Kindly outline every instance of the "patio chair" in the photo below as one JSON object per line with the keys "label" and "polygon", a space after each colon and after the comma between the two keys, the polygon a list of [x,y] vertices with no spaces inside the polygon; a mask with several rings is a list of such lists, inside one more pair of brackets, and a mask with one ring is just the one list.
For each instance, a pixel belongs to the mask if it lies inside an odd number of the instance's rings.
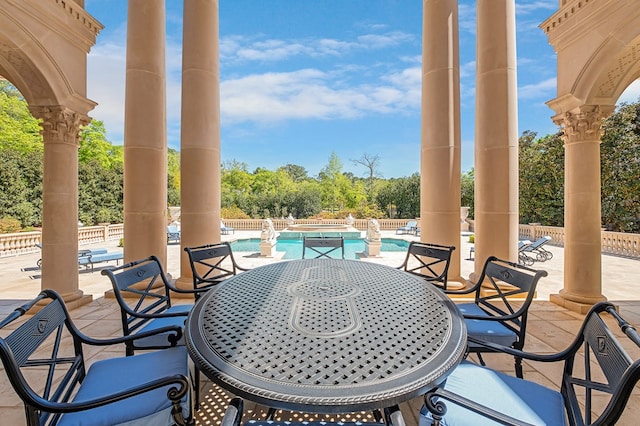
{"label": "patio chair", "polygon": [[222,235],[226,235],[233,234],[235,231],[235,229],[230,227],[227,227],[221,220],[221,233]]}
{"label": "patio chair", "polygon": [[518,243],[518,259],[519,263],[527,266],[531,266],[535,263],[535,259],[527,254],[525,250],[533,243],[529,240],[520,240]]}
{"label": "patio chair", "polygon": [[[111,281],[115,296],[120,308],[123,333],[125,336],[132,335],[169,326],[183,327],[186,318],[193,305],[189,304],[172,305],[170,291],[195,294],[200,290],[187,290],[179,289],[172,285],[166,275],[157,256],[151,256],[144,259],[128,263],[117,268],[102,270],[102,274],[108,276]],[[170,340],[176,336],[158,334],[148,338],[132,340],[126,343],[126,355],[133,355],[136,349],[144,350],[161,349],[172,346],[185,344],[181,335],[178,341]]]}
{"label": "patio chair", "polygon": [[230,243],[225,242],[220,242],[222,243],[205,245],[194,247],[185,247],[184,250],[188,256],[193,278],[193,285],[195,292],[196,301],[202,293],[201,292],[207,290],[228,278],[235,275],[240,271],[247,271],[250,269],[239,266],[235,261]]}
{"label": "patio chair", "polygon": [[[559,391],[465,361],[456,368],[441,387],[425,394],[425,403],[420,412],[420,426],[433,425],[433,419],[441,419],[449,426],[490,424],[529,425],[533,424],[556,425],[573,425],[615,425],[623,412],[640,376],[640,360],[630,357],[625,348],[640,348],[640,337],[634,328],[622,318],[611,303],[602,302],[592,307],[574,341],[564,350],[556,354],[533,354],[491,344],[491,349],[536,362],[560,363],[564,365]],[[608,327],[612,322],[603,318],[608,313],[621,330],[613,330]],[[560,371],[550,367],[548,371]],[[476,343],[489,345],[478,340]]]}
{"label": "patio chair", "polygon": [[339,251],[341,252],[341,258],[344,259],[344,239],[342,236],[338,237],[305,237],[303,239],[303,247],[302,258],[305,259],[307,249],[316,254],[316,258],[323,258],[321,257],[331,258],[330,254]]}
{"label": "patio chair", "polygon": [[398,228],[396,230],[396,234],[415,234],[417,227],[417,221],[413,220],[412,221],[408,221],[406,225]]}
{"label": "patio chair", "polygon": [[530,254],[530,256],[535,256],[535,260],[542,262],[552,259],[553,253],[545,249],[543,246],[553,239],[549,236],[543,236],[532,243],[524,247],[521,251],[525,254]]}
{"label": "patio chair", "polygon": [[447,289],[447,276],[452,253],[456,248],[453,246],[447,246],[435,244],[411,241],[409,245],[405,259],[402,265],[397,268],[416,275],[441,288]]}
{"label": "patio chair", "polygon": [[[279,421],[272,420],[272,416],[275,414],[275,410],[270,410],[266,420],[249,420],[244,423],[245,426],[322,426],[330,425],[343,426],[394,426],[392,425],[404,426],[405,422],[398,407],[395,406],[384,410],[384,419],[378,417],[377,422],[368,422],[364,423],[356,422],[308,421],[301,422]],[[225,412],[222,420],[219,426],[239,426],[243,424],[242,419],[244,412],[244,401],[238,397],[234,397],[230,402]]]}
{"label": "patio chair", "polygon": [[[444,290],[449,295],[472,294],[476,295],[473,302],[457,304],[465,319],[468,336],[479,340],[491,342],[521,350],[525,342],[528,311],[535,294],[536,287],[540,278],[547,276],[547,271],[535,270],[528,267],[491,256],[486,260],[479,279],[472,287],[460,290]],[[493,351],[485,345],[478,345],[469,338],[467,352],[476,354],[481,364],[485,365],[481,354]],[[515,372],[518,377],[523,377],[522,364],[522,359],[515,356]]]}
{"label": "patio chair", "polygon": [[[63,300],[54,290],[44,290],[33,300],[16,309],[0,323],[3,333],[24,319],[24,322],[0,340],[0,355],[8,380],[24,404],[27,425],[114,424],[165,424],[194,425],[190,379],[186,347],[176,347],[134,356],[102,359],[93,362],[87,371],[83,349],[85,345],[102,348],[129,342],[150,336],[152,332],[132,336],[96,340],[81,333],[73,322]],[[174,342],[182,335],[180,327],[165,327],[164,331],[172,332]]]}
{"label": "patio chair", "polygon": [[173,241],[176,242],[180,242],[181,235],[180,234],[180,230],[177,225],[168,225],[167,228],[167,242],[169,243]]}

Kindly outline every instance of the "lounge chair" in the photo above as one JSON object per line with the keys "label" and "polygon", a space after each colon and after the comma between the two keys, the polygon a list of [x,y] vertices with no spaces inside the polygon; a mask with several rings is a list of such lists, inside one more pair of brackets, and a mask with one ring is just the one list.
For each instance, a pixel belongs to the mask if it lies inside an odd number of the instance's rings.
{"label": "lounge chair", "polygon": [[413,220],[414,221],[408,221],[406,225],[398,228],[396,230],[396,234],[415,234],[418,226],[417,225],[417,221]]}
{"label": "lounge chair", "polygon": [[523,253],[529,253],[529,257],[535,256],[535,260],[542,262],[549,260],[553,257],[553,253],[545,249],[542,247],[552,239],[550,236],[543,236],[535,241],[529,245],[523,248]]}
{"label": "lounge chair", "polygon": [[220,222],[221,226],[221,233],[222,235],[226,235],[233,234],[235,230],[231,227],[227,227],[222,221]]}
{"label": "lounge chair", "polygon": [[519,263],[528,266],[534,265],[535,259],[530,256],[525,252],[526,248],[530,246],[533,243],[529,240],[520,240],[518,244],[518,259]]}
{"label": "lounge chair", "polygon": [[180,238],[181,238],[180,234],[180,230],[177,225],[170,225],[168,226],[167,227],[167,242],[170,243],[171,241],[180,242]]}

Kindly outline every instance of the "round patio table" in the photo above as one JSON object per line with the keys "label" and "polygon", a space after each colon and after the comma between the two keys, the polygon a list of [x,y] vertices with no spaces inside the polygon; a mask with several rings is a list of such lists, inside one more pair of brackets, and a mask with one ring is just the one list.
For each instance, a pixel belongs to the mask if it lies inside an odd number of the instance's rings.
{"label": "round patio table", "polygon": [[185,330],[186,346],[197,367],[214,382],[236,395],[272,408],[317,413],[342,413],[373,410],[392,406],[421,395],[441,383],[463,357],[466,347],[466,329],[461,315],[453,302],[438,289],[415,276],[390,267],[364,261],[333,259],[308,259],[281,262],[259,267],[227,279],[200,299],[188,317]]}

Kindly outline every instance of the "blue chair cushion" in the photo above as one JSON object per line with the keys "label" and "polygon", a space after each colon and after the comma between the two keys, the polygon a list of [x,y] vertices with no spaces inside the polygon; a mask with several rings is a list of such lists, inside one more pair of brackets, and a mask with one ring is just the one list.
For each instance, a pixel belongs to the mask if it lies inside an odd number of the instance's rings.
{"label": "blue chair cushion", "polygon": [[[498,321],[467,319],[465,317],[465,323],[467,327],[467,334],[482,340],[510,347],[517,341],[517,337],[516,333],[508,328]],[[465,303],[456,305],[463,315],[480,315],[488,317],[487,313],[474,303]],[[479,346],[469,343],[470,349]]]}
{"label": "blue chair cushion", "polygon": [[[155,330],[162,327],[171,326],[175,326],[184,327],[185,322],[188,314],[192,308],[194,304],[182,304],[172,306],[164,312],[169,313],[185,313],[185,315],[170,317],[160,317],[147,322],[140,330],[136,331],[136,333]],[[169,344],[167,332],[153,336],[136,340],[135,345],[140,348],[151,347],[166,346]],[[184,345],[184,337],[183,335],[177,345]]]}
{"label": "blue chair cushion", "polygon": [[245,423],[245,425],[258,426],[292,426],[296,425],[313,426],[382,426],[386,426],[381,423],[365,422],[367,423],[359,422],[348,422],[316,421],[302,421],[298,422],[280,421],[258,420],[250,420]]}
{"label": "blue chair cushion", "polygon": [[[566,425],[563,397],[560,393],[535,383],[514,377],[464,360],[447,379],[444,388],[449,391],[522,421],[537,425]],[[452,426],[461,425],[497,425],[500,424],[484,417],[447,400],[443,400],[446,405],[447,411],[444,417],[445,425]],[[432,419],[428,409],[424,405],[420,412],[419,426],[426,426],[431,424]]]}
{"label": "blue chair cushion", "polygon": [[[73,401],[84,401],[105,396],[167,376],[179,374],[189,377],[187,348],[182,346],[148,353],[140,355],[108,359],[95,362],[90,368]],[[167,392],[171,385],[117,402],[93,409],[62,415],[58,426],[77,425],[117,425],[125,423],[129,426],[136,425],[173,425],[171,414],[171,403],[167,396]],[[183,415],[190,416],[190,397],[185,399],[183,407]]]}

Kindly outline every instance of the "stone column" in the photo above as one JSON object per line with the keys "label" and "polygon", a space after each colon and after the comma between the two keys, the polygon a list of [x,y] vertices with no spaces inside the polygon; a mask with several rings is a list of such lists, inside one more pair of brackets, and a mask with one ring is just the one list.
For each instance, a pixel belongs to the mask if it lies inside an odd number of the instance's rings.
{"label": "stone column", "polygon": [[[457,0],[423,0],[423,35],[421,155],[421,241],[459,247],[460,242],[461,166],[459,57],[458,28],[458,11]],[[449,271],[449,278],[454,280],[460,278],[460,250],[452,256]]]}
{"label": "stone column", "polygon": [[156,254],[166,268],[167,252],[166,246],[167,206],[167,167],[165,49],[165,0],[137,0],[128,2],[124,144],[124,244],[125,262]]}
{"label": "stone column", "polygon": [[475,274],[479,273],[487,258],[492,255],[517,262],[519,230],[518,203],[518,146],[515,11],[515,0],[477,0],[477,60],[476,83],[475,202]]}
{"label": "stone column", "polygon": [[564,287],[559,294],[550,296],[551,301],[574,311],[585,313],[593,304],[606,299],[602,294],[601,271],[601,197],[600,149],[602,121],[613,111],[614,107],[584,106],[574,110],[554,117],[554,122],[562,127],[564,131],[563,138],[565,146],[565,207]]}
{"label": "stone column", "polygon": [[78,147],[80,126],[87,125],[90,120],[88,116],[77,113],[63,106],[43,106],[29,108],[34,117],[41,119],[42,132],[44,145],[43,180],[42,196],[43,200],[42,225],[42,275],[41,288],[57,290],[71,309],[92,300],[92,295],[86,295],[79,289],[78,268]]}
{"label": "stone column", "polygon": [[[219,58],[218,39],[219,33],[218,0],[190,0],[184,2],[182,85],[181,158],[181,248],[220,242],[220,228],[221,182],[219,72]],[[181,250],[181,277],[177,284],[192,287],[192,275],[187,254]]]}

